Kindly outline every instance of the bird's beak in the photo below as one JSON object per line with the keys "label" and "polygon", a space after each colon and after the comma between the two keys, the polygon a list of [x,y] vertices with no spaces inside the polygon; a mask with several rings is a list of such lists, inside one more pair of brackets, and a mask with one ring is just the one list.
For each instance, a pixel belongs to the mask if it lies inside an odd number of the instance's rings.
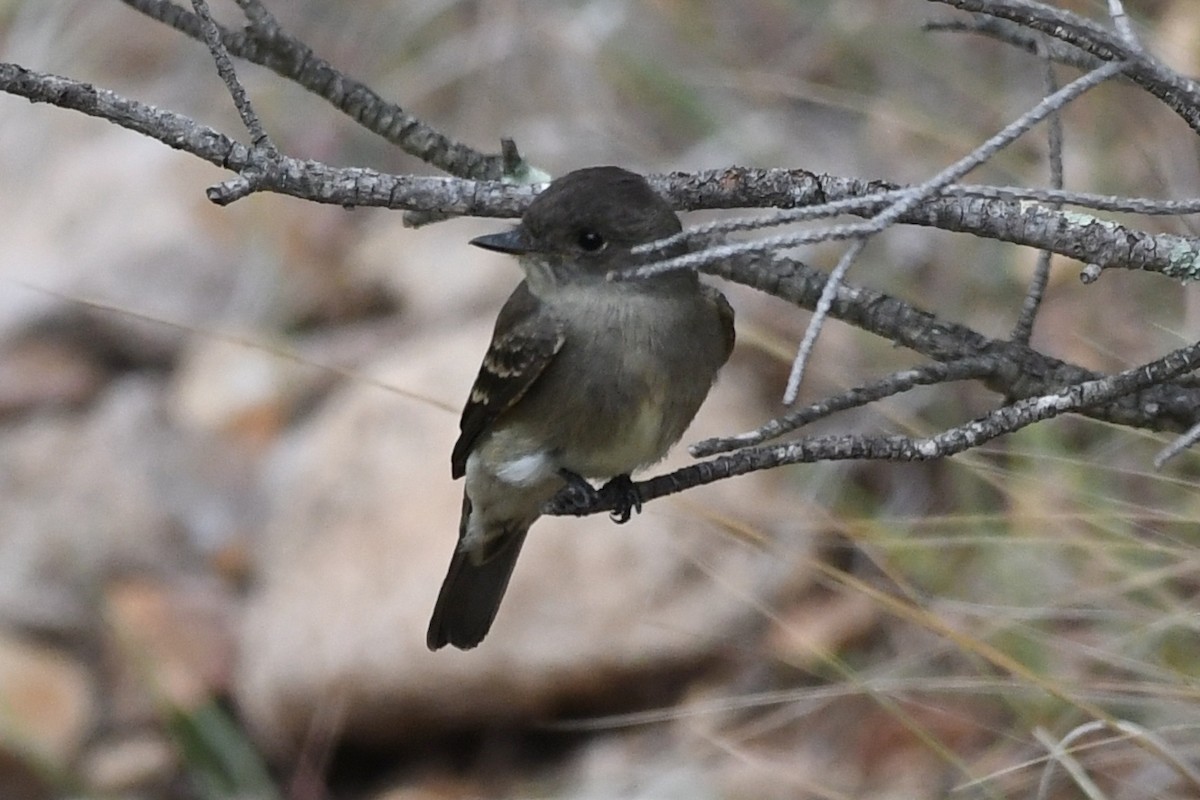
{"label": "bird's beak", "polygon": [[470,240],[469,244],[485,249],[513,255],[521,255],[529,252],[534,249],[522,228],[517,227],[508,231],[480,236]]}

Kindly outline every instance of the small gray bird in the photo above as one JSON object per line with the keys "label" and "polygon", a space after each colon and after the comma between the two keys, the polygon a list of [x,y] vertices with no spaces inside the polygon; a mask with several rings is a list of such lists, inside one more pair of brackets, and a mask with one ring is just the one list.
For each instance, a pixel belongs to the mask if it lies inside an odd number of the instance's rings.
{"label": "small gray bird", "polygon": [[525,276],[499,312],[492,339],[460,420],[460,434],[451,457],[453,478],[466,477],[458,543],[432,615],[426,642],[432,651],[449,643],[464,650],[478,645],[491,627],[527,532],[547,502],[564,486],[595,492],[583,478],[612,478],[626,502],[613,516],[623,522],[640,503],[628,474],[661,459],[691,423],[734,344],[733,312],[724,296],[687,270],[645,278],[612,281],[608,276],[642,263],[630,252],[635,246],[664,238],[682,230],[678,216],[641,176],[616,167],[594,167],[572,172],[556,180],[533,201],[515,230],[474,238],[472,245],[517,256]]}

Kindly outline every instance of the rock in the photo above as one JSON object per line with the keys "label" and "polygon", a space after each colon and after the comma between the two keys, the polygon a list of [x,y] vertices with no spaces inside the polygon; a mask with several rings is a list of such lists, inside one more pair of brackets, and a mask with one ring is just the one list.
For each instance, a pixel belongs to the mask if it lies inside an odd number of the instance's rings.
{"label": "rock", "polygon": [[111,575],[139,572],[162,575],[196,559],[197,554],[216,553],[243,534],[243,529],[254,521],[255,453],[214,437],[189,436],[169,425],[161,409],[162,382],[153,377],[127,376],[110,384],[84,413],[28,415],[0,431],[0,554],[0,622],[57,634],[81,633],[94,630],[98,620],[97,598]]}
{"label": "rock", "polygon": [[164,790],[176,773],[178,762],[174,748],[164,737],[154,733],[132,733],[119,738],[108,738],[93,745],[81,760],[79,771],[84,782],[93,793],[106,796],[138,791],[154,793],[150,796],[164,796]]}
{"label": "rock", "polygon": [[54,788],[43,771],[30,761],[0,747],[0,796],[8,800],[54,800],[55,796]]}
{"label": "rock", "polygon": [[156,388],[152,380],[128,379],[112,385],[85,416],[30,416],[0,433],[0,496],[6,499],[0,506],[0,621],[57,633],[84,629],[94,621],[96,589],[105,572],[116,565],[151,564],[170,553],[168,514],[157,498],[152,475],[165,466],[162,456],[168,438],[155,413]]}
{"label": "rock", "polygon": [[[153,142],[116,129],[83,129],[71,123],[47,127],[32,117],[12,120],[12,126],[36,126],[40,133],[22,158],[28,158],[25,167],[1,156],[0,165],[16,185],[43,151],[56,153],[51,166],[37,171],[38,199],[22,193],[0,193],[0,217],[6,220],[4,246],[0,252],[0,277],[23,285],[0,300],[0,336],[6,336],[59,309],[77,307],[69,298],[90,300],[176,322],[196,324],[223,318],[239,281],[245,279],[246,262],[229,248],[214,247],[216,222],[211,215],[197,212],[204,202],[200,189],[207,178],[202,166]],[[98,316],[125,344],[155,358],[176,348],[184,337],[180,329],[108,310]],[[137,236],[130,235],[135,219]]]}
{"label": "rock", "polygon": [[[0,750],[7,755],[5,759],[32,765],[36,771],[64,769],[76,755],[81,744],[95,722],[97,710],[91,675],[85,666],[64,652],[34,642],[7,631],[0,631],[0,708],[3,714],[3,723],[0,727]],[[0,767],[0,786],[6,786],[14,773]],[[21,796],[5,792],[4,797]]]}
{"label": "rock", "polygon": [[[501,230],[511,223],[501,220],[465,220],[429,227],[418,232],[405,227],[393,216],[375,216],[365,223],[346,260],[355,266],[360,281],[380,284],[403,304],[406,318],[415,325],[445,326],[447,321],[457,321],[490,305],[497,307],[518,280],[519,272],[515,264],[464,244],[472,237]],[[445,262],[453,257],[453,265]]]}
{"label": "rock", "polygon": [[275,346],[267,340],[267,334],[261,333],[236,336],[204,337],[185,348],[178,367],[173,374],[168,406],[172,419],[185,428],[210,433],[229,433],[255,440],[272,439],[286,423],[303,393],[306,384],[319,378],[319,370],[279,356],[274,350],[290,351],[286,346]]}
{"label": "rock", "polygon": [[85,354],[63,343],[34,338],[17,341],[0,351],[0,417],[38,409],[82,406],[98,392],[106,379],[105,371]]}
{"label": "rock", "polygon": [[[602,516],[585,519],[542,518],[533,529],[492,633],[476,650],[427,652],[424,642],[429,615],[454,545],[462,487],[449,479],[448,454],[456,437],[458,401],[470,386],[491,325],[479,323],[403,344],[390,364],[372,371],[409,394],[402,398],[365,385],[346,387],[302,428],[279,444],[269,491],[274,500],[261,557],[259,590],[247,609],[236,687],[241,709],[268,748],[285,752],[310,735],[314,719],[333,718],[348,741],[382,743],[497,722],[519,722],[548,714],[568,704],[632,703],[637,676],[653,675],[700,662],[761,619],[754,600],[768,594],[790,567],[726,531],[724,519],[739,519],[740,530],[770,541],[782,506],[794,507],[794,496],[775,499],[763,490],[777,479],[741,479],[650,505],[638,519],[620,528]],[[688,440],[747,426],[742,380],[728,374]],[[673,463],[687,462],[682,446]]]}
{"label": "rock", "polygon": [[228,690],[233,661],[234,597],[218,580],[177,576],[170,582],[143,577],[128,577],[112,581],[103,589],[108,653],[112,685],[109,689],[109,714],[118,721],[135,724],[152,721],[160,717],[164,703],[181,711],[193,709]]}
{"label": "rock", "polygon": [[[64,115],[54,126],[31,114],[9,114],[3,122],[7,146],[0,153],[0,173],[6,177],[0,192],[0,219],[4,220],[0,274],[7,288],[0,296],[0,342],[19,334],[46,318],[75,313],[87,317],[124,356],[138,363],[165,363],[207,328],[279,329],[326,320],[378,315],[392,306],[375,277],[344,258],[357,234],[342,209],[263,195],[250,204],[218,209],[205,198],[204,189],[214,180],[211,166],[129,132]],[[37,185],[37,192],[18,189]]]}
{"label": "rock", "polygon": [[217,434],[261,444],[273,438],[300,413],[309,408],[341,380],[370,380],[360,367],[388,350],[388,344],[403,336],[410,325],[393,317],[382,317],[291,335],[285,340],[264,331],[237,333],[223,330],[220,336],[201,337],[184,349],[170,383],[166,406],[171,420],[184,429],[206,435]]}

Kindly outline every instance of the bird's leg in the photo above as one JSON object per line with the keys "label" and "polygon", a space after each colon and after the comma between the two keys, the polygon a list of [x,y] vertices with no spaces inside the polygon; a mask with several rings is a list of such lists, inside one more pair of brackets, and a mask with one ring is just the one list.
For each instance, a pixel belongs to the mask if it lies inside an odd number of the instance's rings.
{"label": "bird's leg", "polygon": [[567,485],[555,496],[555,503],[562,513],[567,513],[579,516],[584,515],[603,500],[611,498],[614,505],[609,517],[615,522],[621,524],[629,521],[634,511],[641,514],[642,506],[642,499],[628,473],[611,478],[600,490],[595,488],[579,474],[560,468],[559,473]]}
{"label": "bird's leg", "polygon": [[616,524],[623,524],[628,521],[634,511],[640,514],[642,510],[642,499],[629,474],[622,474],[612,478],[599,490],[599,494],[614,494],[614,508],[610,513],[610,517]]}
{"label": "bird's leg", "polygon": [[582,515],[599,502],[599,492],[585,479],[577,473],[564,469],[559,469],[559,475],[566,481],[566,486],[558,493],[556,500],[560,508],[567,512],[578,516]]}

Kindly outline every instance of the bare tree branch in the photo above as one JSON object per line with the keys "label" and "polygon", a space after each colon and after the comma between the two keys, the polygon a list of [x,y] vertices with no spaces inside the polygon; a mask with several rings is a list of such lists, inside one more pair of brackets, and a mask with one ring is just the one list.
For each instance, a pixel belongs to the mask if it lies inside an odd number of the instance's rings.
{"label": "bare tree branch", "polygon": [[[284,156],[270,159],[223,134],[175,112],[159,109],[83,82],[29,70],[18,65],[0,62],[0,90],[31,100],[79,111],[153,138],[170,147],[194,155],[217,166],[237,172],[255,168],[262,171],[261,189],[316,202],[347,206],[373,206],[408,210],[441,212],[465,216],[518,217],[535,194],[533,188],[488,181],[479,182],[452,178],[389,175],[365,168],[338,168]],[[209,191],[210,200],[223,205],[237,198],[219,189]]]}
{"label": "bare tree branch", "polygon": [[[230,54],[265,67],[322,98],[362,126],[416,157],[452,175],[477,180],[498,180],[505,174],[502,154],[484,154],[447,136],[397,105],[386,101],[364,84],[345,75],[312,52],[311,48],[275,24],[263,24],[261,18],[250,28],[237,32],[218,26],[222,41]],[[127,5],[153,19],[168,25],[199,42],[205,41],[200,17],[167,0],[121,0]]]}
{"label": "bare tree branch", "polygon": [[[1037,31],[1079,49],[1085,54],[1100,61],[1129,61],[1132,65],[1124,72],[1128,78],[1161,100],[1174,111],[1196,132],[1200,134],[1200,85],[1174,72],[1138,48],[1131,47],[1120,35],[1109,31],[1095,22],[1070,12],[1030,0],[930,0],[963,10],[1012,22],[1015,28]],[[1032,39],[1022,32],[1013,43],[1028,47]],[[1003,36],[1007,28],[990,25],[984,32]]]}
{"label": "bare tree branch", "polygon": [[[1158,272],[1181,281],[1200,278],[1200,238],[1150,233],[1078,212],[1060,212],[1039,204],[1007,201],[991,197],[940,196],[926,199],[897,219],[902,223],[928,226],[1041,249],[1102,267]],[[758,207],[769,198],[787,209],[806,202],[819,203],[871,197],[873,193],[887,193],[901,188],[898,184],[815,174],[806,171],[732,168],[691,174],[675,173],[653,182],[680,209]],[[739,252],[756,252],[758,243],[744,243],[718,252],[721,259]],[[852,213],[869,218],[886,204],[882,202]],[[857,232],[811,237],[815,241],[850,237]],[[796,189],[788,193],[788,176],[795,173]],[[764,250],[780,247],[781,241],[772,240]],[[756,190],[760,180],[767,188],[761,196]],[[808,240],[799,236],[797,244]]]}
{"label": "bare tree branch", "polygon": [[[1026,398],[1053,393],[1067,386],[1100,379],[1102,375],[1041,353],[1025,345],[1013,341],[991,339],[966,326],[951,322],[883,293],[871,289],[846,285],[839,288],[829,315],[939,362],[950,363],[973,357],[995,357],[999,366],[984,382],[989,389],[1007,398]],[[1087,415],[1116,424],[1153,430],[1183,431],[1200,421],[1200,388],[1180,382],[1168,381],[1082,410]],[[706,272],[743,284],[809,309],[818,301],[826,282],[826,274],[797,261],[777,256],[766,258],[743,255],[706,267]]]}
{"label": "bare tree branch", "polygon": [[[0,90],[111,121],[226,169],[240,172],[253,168],[261,172],[260,189],[321,203],[488,217],[519,217],[536,192],[528,186],[411,176],[394,176],[364,168],[338,168],[283,156],[274,161],[188,117],[131,100],[93,85],[0,62]],[[950,196],[929,197],[899,217],[898,222],[935,227],[1042,249],[1102,267],[1152,271],[1185,281],[1200,276],[1200,239],[1164,233],[1154,234],[1078,213],[1057,212],[1044,206],[984,197]],[[652,183],[680,210],[777,207],[781,208],[882,196],[902,188],[897,184],[817,174],[805,170],[733,168],[649,177]],[[212,201],[222,205],[237,200],[238,193],[227,188],[210,191]],[[884,200],[863,207],[860,216],[873,216],[887,205]]]}

